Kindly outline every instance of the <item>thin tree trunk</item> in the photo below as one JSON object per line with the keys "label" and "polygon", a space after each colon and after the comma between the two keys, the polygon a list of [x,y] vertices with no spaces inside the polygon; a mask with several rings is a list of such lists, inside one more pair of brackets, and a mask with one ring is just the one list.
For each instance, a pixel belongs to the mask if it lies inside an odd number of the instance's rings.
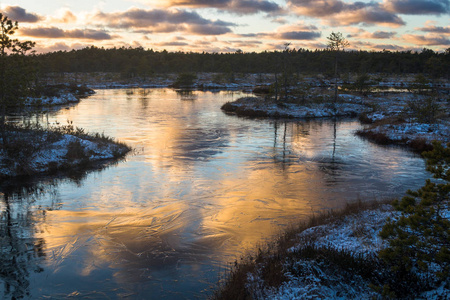
{"label": "thin tree trunk", "polygon": [[334,66],[334,108],[336,109],[337,98],[338,94],[337,85],[337,51],[336,54]]}
{"label": "thin tree trunk", "polygon": [[0,95],[1,115],[0,120],[1,134],[3,147],[7,145],[7,140],[5,124],[6,122],[6,109],[5,88],[5,52],[2,48],[0,60],[1,58],[0,71],[0,90],[1,88]]}
{"label": "thin tree trunk", "polygon": [[279,101],[278,100],[278,80],[277,73],[275,73],[275,102]]}

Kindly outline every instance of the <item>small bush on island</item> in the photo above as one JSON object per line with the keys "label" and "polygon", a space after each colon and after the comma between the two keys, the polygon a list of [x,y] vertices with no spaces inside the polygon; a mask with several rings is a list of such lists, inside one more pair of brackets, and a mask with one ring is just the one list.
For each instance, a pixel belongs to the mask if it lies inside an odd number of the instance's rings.
{"label": "small bush on island", "polygon": [[195,83],[197,79],[197,75],[192,73],[183,73],[179,74],[172,86],[176,88],[187,88],[192,87]]}
{"label": "small bush on island", "polygon": [[362,73],[357,75],[357,77],[353,83],[350,83],[344,84],[343,89],[346,90],[351,91],[355,91],[364,96],[366,96],[374,89],[377,82],[373,77],[366,73]]}
{"label": "small bush on island", "polygon": [[442,118],[443,112],[438,102],[439,102],[437,96],[430,96],[424,99],[417,99],[411,100],[407,102],[406,111],[411,117],[421,123],[425,123],[429,124],[436,123],[441,116]]}

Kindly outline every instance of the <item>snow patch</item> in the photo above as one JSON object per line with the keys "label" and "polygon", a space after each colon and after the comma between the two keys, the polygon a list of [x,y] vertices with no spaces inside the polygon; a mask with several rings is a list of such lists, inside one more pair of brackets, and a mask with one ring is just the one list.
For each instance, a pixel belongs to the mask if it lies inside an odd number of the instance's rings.
{"label": "snow patch", "polygon": [[26,99],[25,104],[27,106],[38,106],[57,105],[62,105],[72,103],[76,103],[80,100],[71,93],[64,93],[59,96],[49,97],[44,96],[36,98],[30,97]]}

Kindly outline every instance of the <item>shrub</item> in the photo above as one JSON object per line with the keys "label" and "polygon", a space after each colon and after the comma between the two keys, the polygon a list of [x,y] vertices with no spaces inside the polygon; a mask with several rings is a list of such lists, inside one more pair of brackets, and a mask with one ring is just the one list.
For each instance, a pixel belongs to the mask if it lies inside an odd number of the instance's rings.
{"label": "shrub", "polygon": [[79,139],[77,139],[68,143],[67,152],[65,158],[70,161],[79,160],[88,160],[88,156],[85,152],[85,148],[81,143]]}
{"label": "shrub", "polygon": [[430,81],[422,74],[417,74],[415,77],[413,82],[408,85],[408,90],[419,94],[426,94],[430,89]]}
{"label": "shrub", "polygon": [[365,95],[371,91],[373,82],[371,80],[371,76],[366,73],[361,73],[363,74],[359,74],[352,86],[358,92],[363,95]]}
{"label": "shrub", "polygon": [[424,99],[418,99],[412,100],[407,102],[407,109],[410,113],[413,118],[417,119],[418,122],[425,123],[434,123],[438,120],[441,109],[438,103],[438,98],[431,96]]}
{"label": "shrub", "polygon": [[450,220],[442,213],[449,210],[450,180],[450,143],[445,147],[437,142],[433,142],[433,150],[423,154],[427,161],[427,170],[433,173],[434,177],[443,181],[438,183],[427,180],[425,185],[417,191],[408,191],[406,196],[399,201],[394,201],[393,206],[403,214],[396,220],[389,220],[381,232],[381,237],[389,241],[389,247],[380,252],[380,256],[391,268],[394,275],[401,278],[413,272],[421,274],[434,285],[438,285],[443,281],[448,280],[450,268]]}
{"label": "shrub", "polygon": [[197,79],[197,75],[190,73],[180,73],[177,78],[173,84],[173,87],[180,88],[192,87]]}

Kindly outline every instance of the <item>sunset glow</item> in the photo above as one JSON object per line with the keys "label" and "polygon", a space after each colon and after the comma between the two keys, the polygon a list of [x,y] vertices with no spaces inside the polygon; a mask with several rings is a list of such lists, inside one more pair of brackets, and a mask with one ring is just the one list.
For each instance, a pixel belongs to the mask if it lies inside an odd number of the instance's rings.
{"label": "sunset glow", "polygon": [[93,45],[99,47],[142,47],[146,49],[192,52],[233,52],[240,50],[247,52],[283,49],[285,43],[291,43],[292,48],[321,49],[326,47],[326,38],[333,31],[341,31],[350,43],[350,50],[419,50],[426,48],[441,52],[450,47],[450,0],[378,0],[372,1],[326,0],[174,0],[149,1],[137,0],[95,0],[91,1],[83,0],[74,1],[56,0],[44,3],[32,0],[13,0],[0,3],[1,11],[11,19],[19,22],[20,29],[17,34],[21,40],[35,40],[37,52],[78,49]]}

